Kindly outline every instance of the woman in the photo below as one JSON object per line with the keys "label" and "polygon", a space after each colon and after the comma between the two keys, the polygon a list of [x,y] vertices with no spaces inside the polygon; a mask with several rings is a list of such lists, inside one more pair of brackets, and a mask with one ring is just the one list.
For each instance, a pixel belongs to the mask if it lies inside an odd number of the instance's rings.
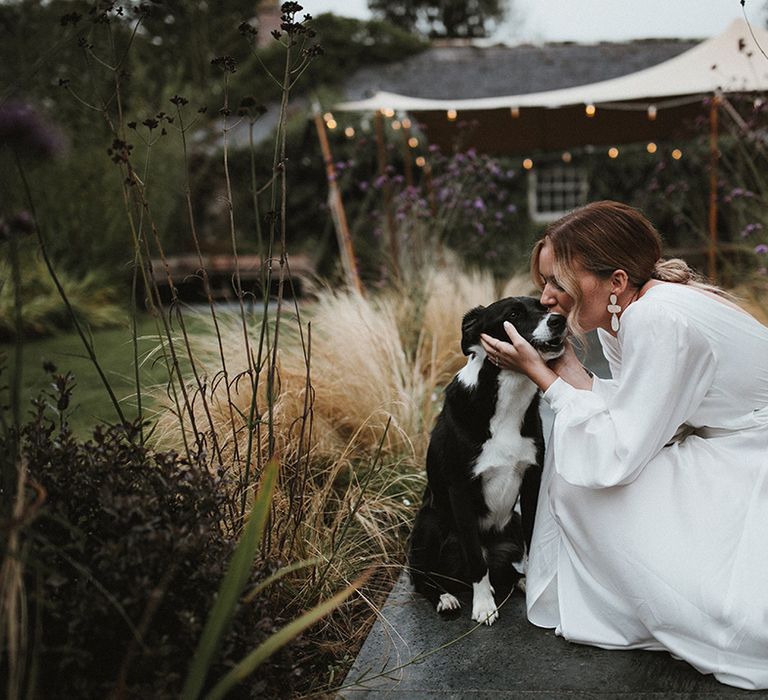
{"label": "woman", "polygon": [[666,650],[725,683],[746,689],[768,688],[768,329],[727,299],[719,289],[701,283],[681,260],[661,261],[659,233],[637,210],[610,200],[586,205],[551,225],[533,251],[532,274],[542,288],[541,302],[554,312],[565,314],[576,335],[596,328],[613,377],[602,380],[585,371],[572,349],[549,366],[508,323],[509,344],[485,336],[482,342],[492,361],[528,375],[542,390],[555,415],[540,496],[527,580],[528,619],[536,625],[553,628],[568,640],[608,648]]}

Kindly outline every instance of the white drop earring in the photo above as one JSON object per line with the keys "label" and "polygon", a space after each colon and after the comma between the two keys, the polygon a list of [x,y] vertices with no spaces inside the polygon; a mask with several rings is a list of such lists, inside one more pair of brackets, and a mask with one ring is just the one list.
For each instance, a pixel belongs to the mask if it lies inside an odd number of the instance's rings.
{"label": "white drop earring", "polygon": [[618,300],[616,294],[611,293],[609,297],[609,303],[607,306],[607,310],[611,315],[611,328],[614,332],[618,332],[620,328],[620,321],[618,315],[622,311],[622,307],[616,303]]}

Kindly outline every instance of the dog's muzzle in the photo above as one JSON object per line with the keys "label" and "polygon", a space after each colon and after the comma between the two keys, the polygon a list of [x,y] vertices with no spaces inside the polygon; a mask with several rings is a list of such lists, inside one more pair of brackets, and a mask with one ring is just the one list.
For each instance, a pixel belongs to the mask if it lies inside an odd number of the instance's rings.
{"label": "dog's muzzle", "polygon": [[563,343],[567,334],[567,320],[565,316],[561,314],[550,313],[545,316],[539,324],[533,335],[532,342],[533,347],[540,352],[545,359],[553,359],[562,354],[563,348]]}

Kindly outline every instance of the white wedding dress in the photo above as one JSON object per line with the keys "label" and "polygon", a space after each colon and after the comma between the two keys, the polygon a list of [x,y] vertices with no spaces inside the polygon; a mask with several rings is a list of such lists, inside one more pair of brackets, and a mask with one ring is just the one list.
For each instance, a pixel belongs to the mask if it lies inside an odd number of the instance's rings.
{"label": "white wedding dress", "polygon": [[[742,688],[768,688],[768,329],[751,317],[694,288],[669,283],[656,285],[624,311],[617,337],[598,332],[614,378],[595,379],[592,391],[577,390],[559,378],[544,394],[555,414],[552,436],[549,443],[527,576],[528,619],[537,626],[553,628],[567,640],[607,648],[666,650],[722,682]],[[694,428],[693,434],[678,433],[680,426]]]}

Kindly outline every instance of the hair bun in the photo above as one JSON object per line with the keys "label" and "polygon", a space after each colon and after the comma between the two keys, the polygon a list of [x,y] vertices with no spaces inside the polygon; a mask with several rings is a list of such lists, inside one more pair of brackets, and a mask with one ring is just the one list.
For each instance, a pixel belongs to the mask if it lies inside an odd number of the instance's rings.
{"label": "hair bun", "polygon": [[676,283],[687,284],[695,280],[697,276],[684,260],[677,258],[670,259],[660,259],[655,262],[650,278],[663,281]]}

